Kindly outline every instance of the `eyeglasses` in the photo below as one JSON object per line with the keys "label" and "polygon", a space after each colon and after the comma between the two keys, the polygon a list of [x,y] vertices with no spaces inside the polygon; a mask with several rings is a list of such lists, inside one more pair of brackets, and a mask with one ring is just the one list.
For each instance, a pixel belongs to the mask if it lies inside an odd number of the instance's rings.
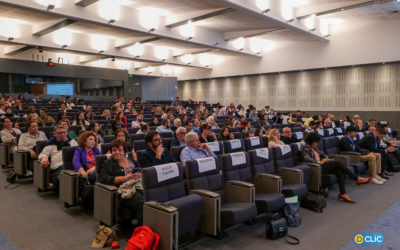
{"label": "eyeglasses", "polygon": [[67,132],[68,131],[64,131],[60,132],[56,132],[56,134],[66,134]]}

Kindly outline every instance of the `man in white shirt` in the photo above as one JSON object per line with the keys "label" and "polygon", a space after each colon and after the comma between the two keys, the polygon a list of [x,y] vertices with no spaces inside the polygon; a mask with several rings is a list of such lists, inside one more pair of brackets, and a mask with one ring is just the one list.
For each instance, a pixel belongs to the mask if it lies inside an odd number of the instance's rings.
{"label": "man in white shirt", "polygon": [[131,126],[133,128],[140,128],[140,125],[143,124],[143,115],[144,114],[140,113],[136,116],[136,121],[132,121]]}
{"label": "man in white shirt", "polygon": [[26,127],[28,128],[28,132],[22,134],[20,137],[18,144],[18,150],[20,151],[24,151],[29,152],[28,163],[28,169],[32,169],[33,167],[33,161],[31,160],[37,159],[37,156],[35,148],[36,148],[36,142],[39,141],[48,140],[44,132],[38,130],[38,123],[32,120],[27,122]]}
{"label": "man in white shirt", "polygon": [[[77,146],[78,144],[74,139],[70,140],[67,135],[67,129],[63,126],[59,125],[55,127],[55,137],[49,140],[47,144],[37,158],[41,161],[41,166],[45,168],[50,167],[50,179],[49,177],[51,183],[56,184],[58,175],[64,168],[63,166],[62,153],[62,148],[64,147]],[[51,156],[51,162],[48,161]]]}

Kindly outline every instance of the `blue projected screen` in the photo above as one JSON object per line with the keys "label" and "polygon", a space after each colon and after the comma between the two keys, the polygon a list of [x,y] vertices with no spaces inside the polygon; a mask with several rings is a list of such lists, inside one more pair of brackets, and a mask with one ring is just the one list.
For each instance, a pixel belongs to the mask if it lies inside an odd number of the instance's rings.
{"label": "blue projected screen", "polygon": [[73,95],[74,93],[74,84],[47,84],[47,94],[50,95]]}

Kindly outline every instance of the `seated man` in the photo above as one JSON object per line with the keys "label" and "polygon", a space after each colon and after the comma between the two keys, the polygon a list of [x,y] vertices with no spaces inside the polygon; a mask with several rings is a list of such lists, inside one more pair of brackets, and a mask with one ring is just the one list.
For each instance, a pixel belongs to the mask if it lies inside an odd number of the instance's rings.
{"label": "seated man", "polygon": [[188,161],[190,161],[196,159],[210,157],[216,157],[215,153],[206,145],[208,144],[201,144],[198,135],[194,132],[190,132],[185,135],[185,141],[188,146],[185,147],[182,151],[180,157],[182,163],[184,164]]}
{"label": "seated man", "polygon": [[[62,149],[63,147],[78,146],[77,142],[73,139],[68,138],[67,133],[67,129],[63,126],[57,125],[54,130],[55,136],[48,141],[46,145],[42,151],[37,158],[41,161],[41,166],[45,168],[50,166],[50,182],[57,185],[57,178],[59,173],[63,170]],[[51,156],[51,162],[48,161]]]}
{"label": "seated man", "polygon": [[385,135],[382,140],[383,140],[384,144],[385,142],[388,146],[399,147],[400,147],[400,140],[390,135],[389,134],[389,128],[387,124],[382,124],[381,126],[385,131]]}
{"label": "seated man", "polygon": [[22,134],[19,140],[18,145],[18,150],[29,152],[28,159],[28,169],[32,170],[33,168],[33,161],[31,160],[37,159],[36,148],[36,142],[39,141],[44,140],[48,140],[44,132],[38,130],[38,125],[36,121],[28,121],[26,125],[28,132]]}
{"label": "seated man", "polygon": [[284,128],[283,128],[282,132],[283,136],[281,138],[282,141],[286,144],[296,143],[300,141],[296,139],[292,134],[291,128],[287,127],[286,127]]}
{"label": "seated man", "polygon": [[146,134],[146,135],[145,139],[148,146],[148,147],[141,155],[140,160],[139,158],[140,165],[142,168],[151,166],[164,164],[172,162],[176,162],[176,160],[170,153],[167,149],[163,147],[162,143],[162,139],[157,131],[151,131]]}
{"label": "seated man", "polygon": [[186,142],[185,142],[184,138],[186,134],[186,128],[182,127],[178,127],[176,131],[176,138],[174,138],[171,142],[171,146],[187,146]]}
{"label": "seated man", "polygon": [[394,152],[396,148],[389,147],[391,148],[384,149],[379,146],[380,145],[378,141],[382,139],[384,135],[384,130],[380,128],[380,129],[376,130],[375,127],[371,127],[371,132],[369,133],[360,140],[359,145],[360,148],[368,150],[370,152],[379,153],[381,156],[381,166],[382,170],[380,176],[385,179],[388,179],[388,176],[394,175],[392,174],[391,174],[386,171],[387,167],[387,153]]}
{"label": "seated man", "polygon": [[46,122],[52,122],[54,123],[55,121],[53,117],[47,115],[47,108],[41,108],[40,111],[40,115],[38,121],[38,122],[42,123],[42,126],[46,126]]}
{"label": "seated man", "polygon": [[174,132],[170,129],[170,125],[171,123],[169,119],[163,119],[161,123],[161,126],[158,126],[156,129],[158,133],[169,132]]}
{"label": "seated man", "polygon": [[342,137],[340,143],[341,150],[345,151],[356,152],[361,154],[360,158],[361,162],[368,162],[369,172],[370,176],[373,177],[371,181],[375,184],[382,184],[387,180],[382,178],[377,174],[381,174],[381,154],[373,152],[369,152],[365,149],[361,149],[355,141],[357,131],[355,127],[350,126],[346,128],[346,136]]}
{"label": "seated man", "polygon": [[369,131],[369,128],[372,127],[376,127],[376,121],[374,119],[370,119],[368,122],[368,124],[364,126],[362,130],[363,132],[368,131]]}

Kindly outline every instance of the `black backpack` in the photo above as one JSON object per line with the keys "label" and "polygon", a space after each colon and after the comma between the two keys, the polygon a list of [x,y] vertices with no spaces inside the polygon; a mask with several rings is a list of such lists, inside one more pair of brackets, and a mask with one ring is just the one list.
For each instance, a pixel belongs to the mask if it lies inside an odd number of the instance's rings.
{"label": "black backpack", "polygon": [[316,212],[321,213],[323,212],[323,208],[325,208],[327,204],[326,199],[323,195],[319,194],[312,193],[308,193],[306,196],[301,199],[300,205],[305,208],[309,209]]}

